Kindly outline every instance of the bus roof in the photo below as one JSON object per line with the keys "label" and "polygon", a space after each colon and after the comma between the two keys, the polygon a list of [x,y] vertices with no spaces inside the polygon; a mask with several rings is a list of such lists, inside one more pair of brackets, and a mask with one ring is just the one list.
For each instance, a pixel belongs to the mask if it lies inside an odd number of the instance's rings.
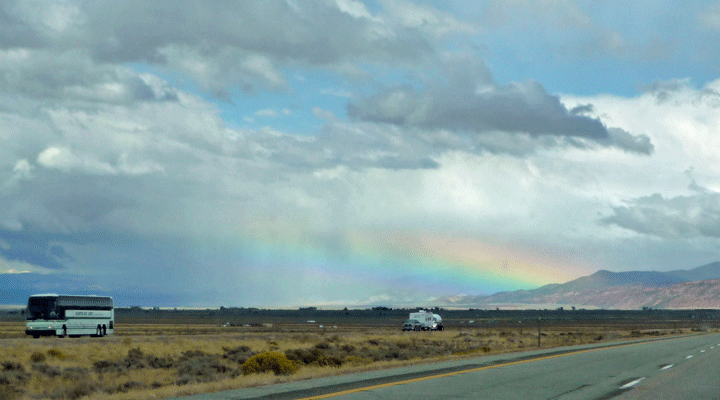
{"label": "bus roof", "polygon": [[88,295],[72,295],[60,294],[52,293],[49,293],[45,294],[34,294],[29,297],[84,297],[97,298],[95,297],[102,298],[113,298],[110,296]]}
{"label": "bus roof", "polygon": [[108,296],[86,295],[69,295],[47,294],[30,295],[29,301],[34,298],[51,297],[56,298],[58,306],[86,306],[90,305],[94,306],[113,307],[113,302],[112,298]]}

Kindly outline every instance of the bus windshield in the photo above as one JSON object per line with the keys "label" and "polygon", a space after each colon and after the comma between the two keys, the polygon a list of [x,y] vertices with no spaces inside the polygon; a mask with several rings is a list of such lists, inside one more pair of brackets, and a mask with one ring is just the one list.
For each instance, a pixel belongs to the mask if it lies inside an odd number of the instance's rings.
{"label": "bus windshield", "polygon": [[30,297],[28,301],[28,307],[27,318],[28,320],[45,319],[55,319],[59,318],[56,308],[56,297]]}

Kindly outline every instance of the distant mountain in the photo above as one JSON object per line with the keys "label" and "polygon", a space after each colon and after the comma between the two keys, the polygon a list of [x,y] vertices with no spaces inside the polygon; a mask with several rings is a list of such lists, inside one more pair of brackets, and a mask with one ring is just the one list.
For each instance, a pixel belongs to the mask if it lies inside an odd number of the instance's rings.
{"label": "distant mountain", "polygon": [[720,308],[720,262],[716,262],[689,270],[678,270],[667,272],[648,271],[614,272],[602,270],[590,275],[562,284],[549,284],[536,289],[497,293],[489,296],[456,296],[439,299],[438,306],[491,308],[496,307],[514,307],[521,308],[567,306],[608,308],[615,309],[633,309],[642,307],[665,308]]}
{"label": "distant mountain", "polygon": [[7,304],[21,305],[26,304],[29,296],[33,294],[46,293],[103,294],[107,293],[91,286],[85,281],[80,278],[69,275],[48,275],[33,273],[15,273],[11,274],[0,274],[0,303]]}
{"label": "distant mountain", "polygon": [[696,281],[714,279],[720,279],[720,262],[715,262],[689,270],[674,270],[667,273],[681,278],[687,281]]}

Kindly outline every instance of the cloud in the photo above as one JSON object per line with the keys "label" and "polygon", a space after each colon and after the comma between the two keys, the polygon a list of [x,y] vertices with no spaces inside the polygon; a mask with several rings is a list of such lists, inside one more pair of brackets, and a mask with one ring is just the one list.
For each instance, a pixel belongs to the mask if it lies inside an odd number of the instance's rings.
{"label": "cloud", "polygon": [[720,238],[720,192],[707,192],[684,196],[677,196],[668,198],[660,194],[655,194],[627,201],[628,205],[624,206],[613,207],[613,215],[602,220],[606,224],[611,224],[642,234],[646,234],[664,238],[694,238],[699,237]]}
{"label": "cloud", "polygon": [[426,34],[437,39],[453,34],[463,33],[468,34],[475,33],[480,29],[470,23],[460,20],[450,13],[440,11],[427,5],[416,4],[406,0],[400,0],[384,3],[386,10],[387,18],[398,23],[401,26],[417,29]]}
{"label": "cloud", "polygon": [[617,128],[608,128],[608,136],[606,140],[598,140],[598,143],[604,144],[610,147],[615,147],[631,153],[650,155],[654,152],[654,147],[649,136],[643,134],[633,135],[623,129]]}
{"label": "cloud", "polygon": [[489,2],[483,13],[482,20],[485,24],[491,27],[496,27],[512,23],[523,23],[529,20],[538,23],[544,24],[553,29],[566,29],[570,27],[586,27],[590,26],[594,23],[590,17],[578,4],[564,1],[549,1],[541,3],[530,2],[518,0],[494,0]]}
{"label": "cloud", "polygon": [[107,164],[94,159],[90,156],[79,156],[75,154],[70,150],[66,148],[50,147],[39,154],[37,160],[39,164],[47,168],[57,168],[66,171],[74,169],[93,174],[112,174],[116,173],[115,169],[111,166]]}
{"label": "cloud", "polygon": [[264,109],[262,110],[256,111],[254,115],[256,116],[267,117],[274,117],[278,116],[278,114],[275,110],[269,109]]}
{"label": "cloud", "polygon": [[[348,105],[348,114],[358,120],[392,124],[410,128],[414,127],[431,130],[448,130],[482,136],[498,133],[526,134],[544,144],[564,143],[557,138],[575,139],[603,145],[619,147],[628,151],[648,154],[653,150],[648,136],[635,137],[624,131],[616,129],[611,133],[599,119],[581,115],[580,111],[592,110],[587,105],[580,109],[568,110],[558,96],[548,94],[539,83],[531,81],[501,85],[494,83],[487,68],[479,61],[465,58],[449,60],[442,71],[444,79],[425,83],[426,89],[421,91],[410,85],[386,89],[378,94],[357,100]],[[550,140],[540,138],[546,135],[557,137]],[[477,141],[483,143],[491,138]]]}
{"label": "cloud", "polygon": [[31,266],[40,267],[53,270],[61,270],[66,268],[66,264],[73,259],[60,247],[54,243],[55,235],[44,235],[38,232],[23,232],[0,230],[0,239],[4,242],[5,246],[0,247],[0,255],[7,262],[14,264],[20,264],[27,268]]}
{"label": "cloud", "polygon": [[317,107],[313,107],[312,111],[314,116],[321,119],[332,120],[336,119],[335,114],[328,110],[326,110],[321,108],[316,106]]}
{"label": "cloud", "polygon": [[[536,50],[565,63],[547,48],[583,50],[619,56],[636,46],[625,30],[600,29],[576,3],[487,2],[489,8],[498,7],[496,30],[481,32],[469,6],[467,15],[436,10],[428,3],[429,2],[285,1],[213,3],[142,1],[65,1],[42,7],[23,1],[6,2],[0,11],[0,264],[9,269],[94,275],[165,292],[171,290],[205,299],[204,305],[225,302],[262,305],[300,303],[312,291],[318,299],[365,298],[403,281],[423,284],[411,265],[395,280],[356,283],[354,276],[370,267],[390,276],[396,261],[373,258],[373,246],[385,249],[384,236],[414,232],[466,237],[499,245],[548,249],[543,255],[577,264],[619,269],[631,262],[662,261],[670,252],[659,245],[667,243],[679,254],[689,240],[698,247],[682,252],[694,260],[717,256],[715,232],[720,154],[717,81],[696,90],[690,80],[658,81],[632,96],[604,95],[581,97],[552,93],[564,77],[525,79],[528,59],[511,44],[514,13],[523,12],[548,30],[532,30],[536,40],[550,42]],[[499,35],[509,46],[484,48],[483,35]],[[248,123],[261,120],[269,126],[253,130],[234,125],[244,114]],[[688,192],[686,172],[691,165],[696,182]],[[336,110],[350,99],[349,120]],[[352,241],[366,231],[368,249]],[[522,66],[504,72],[509,57]],[[538,68],[567,71],[539,61]],[[500,74],[495,79],[479,54]],[[451,11],[458,6],[444,3],[439,7]],[[542,35],[551,30],[564,40]],[[246,285],[241,293],[234,289],[239,281]],[[673,262],[689,262],[674,254]]]}
{"label": "cloud", "polygon": [[173,92],[155,87],[136,72],[124,67],[98,64],[91,60],[86,52],[80,49],[73,49],[60,52],[43,49],[9,49],[0,51],[0,80],[6,92],[43,100],[52,98],[65,101],[76,101],[125,104],[141,101],[175,101],[176,97]]}
{"label": "cloud", "polygon": [[716,3],[707,7],[706,9],[702,11],[697,13],[697,18],[701,25],[702,26],[708,29],[718,31],[716,30],[720,30],[720,3]]}
{"label": "cloud", "polygon": [[407,3],[392,3],[373,16],[362,3],[314,1],[293,5],[283,0],[270,0],[262,3],[203,4],[200,8],[193,1],[180,1],[170,10],[163,1],[95,2],[64,2],[37,9],[31,1],[9,1],[0,13],[2,34],[0,38],[0,84],[21,94],[38,97],[57,96],[73,96],[86,101],[126,102],[153,98],[153,93],[147,85],[120,65],[149,64],[174,74],[179,72],[206,92],[229,102],[233,91],[288,90],[284,68],[287,64],[328,67],[340,72],[357,63],[411,65],[432,51],[433,42],[449,32],[466,29],[462,23],[427,6],[422,7]]}

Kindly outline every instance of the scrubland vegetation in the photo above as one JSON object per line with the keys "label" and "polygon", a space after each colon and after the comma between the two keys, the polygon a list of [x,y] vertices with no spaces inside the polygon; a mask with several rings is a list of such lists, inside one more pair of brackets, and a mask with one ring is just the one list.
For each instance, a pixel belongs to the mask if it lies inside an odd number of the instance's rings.
{"label": "scrubland vegetation", "polygon": [[[129,324],[118,329],[117,334],[101,338],[44,338],[35,340],[22,337],[22,323],[0,325],[0,333],[17,338],[0,340],[0,399],[151,399],[241,388],[465,357],[472,357],[537,348],[537,330],[530,327],[454,327],[441,332],[401,332],[399,328],[360,329],[350,326],[320,328],[316,325],[302,327],[277,325],[226,327],[215,325]],[[543,328],[541,343],[544,348],[590,343],[672,333],[671,329],[651,330],[561,326]]]}

